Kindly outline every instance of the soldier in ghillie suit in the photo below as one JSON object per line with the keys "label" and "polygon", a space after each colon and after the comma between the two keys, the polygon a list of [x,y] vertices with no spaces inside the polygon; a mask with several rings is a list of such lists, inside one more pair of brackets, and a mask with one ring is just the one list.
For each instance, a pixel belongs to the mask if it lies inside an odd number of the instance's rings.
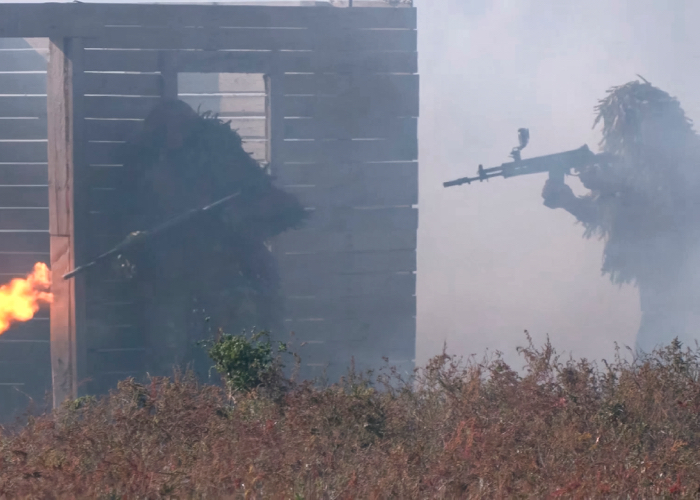
{"label": "soldier in ghillie suit", "polygon": [[154,108],[145,121],[143,131],[130,143],[125,163],[124,190],[131,194],[124,216],[122,230],[127,233],[149,229],[189,210],[203,207],[236,192],[242,193],[226,205],[153,238],[125,256],[136,287],[143,315],[141,323],[152,352],[150,374],[171,374],[173,365],[194,364],[195,371],[204,374],[210,365],[202,348],[195,343],[221,330],[236,334],[253,329],[275,329],[281,326],[278,278],[274,259],[266,244],[269,239],[302,223],[306,212],[295,197],[273,186],[271,178],[243,148],[240,136],[216,116],[198,114],[183,101],[165,100]]}
{"label": "soldier in ghillie suit", "polygon": [[602,272],[618,284],[632,283],[639,288],[642,317],[636,347],[648,352],[660,343],[667,344],[676,337],[686,344],[694,345],[694,341],[700,334],[700,216],[698,191],[700,175],[700,139],[676,99],[642,79],[609,90],[607,97],[599,102],[595,124],[603,123],[602,151],[617,156],[617,161],[608,165],[594,165],[578,173],[582,184],[591,192],[579,198],[561,181],[549,180],[542,191],[545,205],[552,208],[565,208],[585,227],[585,237],[600,236],[605,242]]}

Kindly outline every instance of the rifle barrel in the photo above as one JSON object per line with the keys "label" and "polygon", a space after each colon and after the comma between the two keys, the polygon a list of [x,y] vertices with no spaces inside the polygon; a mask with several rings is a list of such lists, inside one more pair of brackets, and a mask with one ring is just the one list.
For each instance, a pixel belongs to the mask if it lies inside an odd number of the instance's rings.
{"label": "rifle barrel", "polygon": [[76,268],[63,276],[63,280],[67,280],[77,275],[94,266],[101,261],[128,248],[141,241],[145,240],[154,235],[176,226],[200,213],[205,213],[224,204],[229,201],[241,195],[243,191],[238,191],[235,193],[227,196],[204,207],[193,209],[178,215],[147,231],[131,233],[116,246],[87,263]]}

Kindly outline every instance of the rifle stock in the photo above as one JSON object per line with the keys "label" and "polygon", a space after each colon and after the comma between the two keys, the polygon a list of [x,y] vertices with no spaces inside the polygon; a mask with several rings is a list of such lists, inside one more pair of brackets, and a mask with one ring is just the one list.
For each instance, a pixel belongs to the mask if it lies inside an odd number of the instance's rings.
{"label": "rifle stock", "polygon": [[465,177],[443,183],[444,187],[456,186],[473,182],[487,180],[493,177],[502,177],[506,178],[539,173],[549,172],[550,177],[563,177],[573,170],[581,168],[592,163],[603,155],[594,153],[585,145],[579,149],[504,163],[497,167],[484,169],[482,165],[478,166],[477,176],[471,177]]}

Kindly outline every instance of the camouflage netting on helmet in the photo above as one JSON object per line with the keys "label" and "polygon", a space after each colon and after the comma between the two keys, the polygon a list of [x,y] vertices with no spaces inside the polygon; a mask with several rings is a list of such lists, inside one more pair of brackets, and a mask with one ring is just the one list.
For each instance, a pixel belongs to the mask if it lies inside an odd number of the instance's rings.
{"label": "camouflage netting on helmet", "polygon": [[188,210],[205,206],[240,190],[242,195],[223,208],[159,236],[126,257],[135,271],[134,278],[142,308],[142,325],[153,351],[162,354],[150,373],[168,371],[173,363],[189,362],[203,350],[193,344],[221,328],[231,334],[254,328],[275,329],[281,325],[279,287],[275,260],[265,244],[269,239],[288,229],[299,227],[305,216],[304,209],[295,197],[273,186],[271,178],[244,149],[241,138],[227,123],[212,115],[196,113],[182,101],[162,101],[150,114],[140,135],[130,143],[125,163],[124,192],[131,193],[124,215],[122,231],[127,232],[149,229]]}
{"label": "camouflage netting on helmet", "polygon": [[620,160],[611,167],[611,174],[622,188],[607,193],[593,192],[588,197],[597,205],[598,221],[586,224],[586,236],[599,235],[605,239],[603,271],[616,283],[634,283],[672,280],[687,250],[688,226],[696,216],[694,194],[700,170],[700,143],[690,121],[676,99],[643,79],[610,89],[607,96],[597,104],[594,127],[601,122],[603,126],[600,146],[603,151],[617,156]]}

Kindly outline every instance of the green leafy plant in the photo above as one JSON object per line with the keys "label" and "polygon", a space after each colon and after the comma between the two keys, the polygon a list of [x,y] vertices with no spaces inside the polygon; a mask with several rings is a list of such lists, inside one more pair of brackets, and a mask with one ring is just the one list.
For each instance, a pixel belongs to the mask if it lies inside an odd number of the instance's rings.
{"label": "green leafy plant", "polygon": [[[283,365],[273,351],[273,347],[268,333],[263,331],[255,334],[249,338],[245,335],[237,335],[223,334],[208,347],[208,354],[214,363],[213,368],[222,376],[227,387],[232,392],[248,392],[263,387],[279,386],[284,379],[282,372]],[[278,343],[277,354],[288,351],[285,344]]]}

